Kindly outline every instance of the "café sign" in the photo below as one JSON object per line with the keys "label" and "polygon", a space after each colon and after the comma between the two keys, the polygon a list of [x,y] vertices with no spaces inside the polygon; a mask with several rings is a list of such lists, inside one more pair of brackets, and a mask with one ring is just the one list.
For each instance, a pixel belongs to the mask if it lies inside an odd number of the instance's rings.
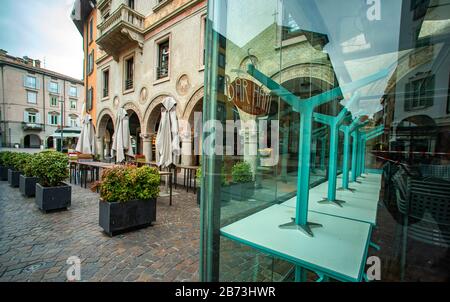
{"label": "caf\u00e9 sign", "polygon": [[265,91],[263,87],[248,79],[237,77],[231,84],[228,76],[226,85],[228,101],[233,103],[237,107],[241,110],[251,115],[258,116],[267,116],[270,110],[272,97],[270,93]]}

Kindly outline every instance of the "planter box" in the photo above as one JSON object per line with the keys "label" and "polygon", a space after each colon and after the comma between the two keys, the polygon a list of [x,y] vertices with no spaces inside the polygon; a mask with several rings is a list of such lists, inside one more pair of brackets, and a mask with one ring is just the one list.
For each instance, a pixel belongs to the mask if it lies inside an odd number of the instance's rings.
{"label": "planter box", "polygon": [[35,201],[38,206],[42,211],[46,212],[54,210],[66,209],[71,206],[71,187],[63,182],[61,186],[55,187],[44,187],[38,183],[36,184]]}
{"label": "planter box", "polygon": [[105,233],[112,237],[113,236],[128,231],[147,227],[152,225],[152,223],[156,221],[156,197],[155,199],[145,200],[134,200],[122,203],[116,202],[107,202],[99,201],[99,224],[103,229]]}
{"label": "planter box", "polygon": [[7,181],[8,179],[8,168],[4,166],[0,166],[0,181]]}
{"label": "planter box", "polygon": [[15,188],[19,187],[19,179],[20,173],[21,172],[10,169],[8,169],[8,182],[11,187]]}
{"label": "planter box", "polygon": [[230,195],[232,199],[239,201],[244,201],[244,202],[251,198],[253,198],[255,191],[255,184],[254,182],[251,182],[247,183],[234,183],[230,185],[228,189]]}
{"label": "planter box", "polygon": [[196,195],[197,199],[197,203],[200,207],[201,199],[201,187],[198,187],[196,191],[197,197]]}
{"label": "planter box", "polygon": [[19,189],[23,196],[30,197],[34,197],[36,192],[36,186],[38,179],[34,177],[27,177],[23,175],[20,175],[19,184]]}

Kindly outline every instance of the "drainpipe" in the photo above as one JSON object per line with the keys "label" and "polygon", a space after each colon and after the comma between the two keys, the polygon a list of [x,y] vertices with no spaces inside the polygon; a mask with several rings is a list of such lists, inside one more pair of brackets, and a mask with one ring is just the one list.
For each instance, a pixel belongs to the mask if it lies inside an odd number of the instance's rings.
{"label": "drainpipe", "polygon": [[45,147],[47,143],[46,140],[47,140],[46,135],[46,112],[45,108],[46,104],[46,88],[45,79],[45,75],[46,74],[42,73],[42,82],[43,100],[43,115],[41,121],[41,122],[43,126],[44,136],[45,141],[43,143],[44,147]]}
{"label": "drainpipe", "polygon": [[4,65],[1,66],[2,85],[2,99],[3,111],[2,109],[3,115],[2,119],[3,127],[3,132],[2,136],[3,142],[0,142],[6,145],[6,128],[7,130],[6,123],[6,110],[5,95],[4,76]]}

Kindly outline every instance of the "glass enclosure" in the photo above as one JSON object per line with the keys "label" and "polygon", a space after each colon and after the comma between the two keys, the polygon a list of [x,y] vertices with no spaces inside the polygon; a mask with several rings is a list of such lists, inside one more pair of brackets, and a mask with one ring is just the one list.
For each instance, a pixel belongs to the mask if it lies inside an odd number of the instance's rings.
{"label": "glass enclosure", "polygon": [[396,0],[390,1],[336,0],[210,0],[208,10],[205,92],[203,115],[203,153],[201,259],[201,276],[204,281],[358,281],[371,280],[394,281],[448,281],[450,230],[450,0]]}

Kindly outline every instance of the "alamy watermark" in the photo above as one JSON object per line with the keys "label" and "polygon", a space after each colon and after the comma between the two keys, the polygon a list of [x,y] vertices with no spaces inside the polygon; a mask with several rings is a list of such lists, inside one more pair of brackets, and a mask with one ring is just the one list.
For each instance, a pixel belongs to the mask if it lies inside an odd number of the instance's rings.
{"label": "alamy watermark", "polygon": [[66,273],[67,281],[71,282],[80,281],[81,281],[81,261],[79,257],[75,256],[72,256],[67,259],[66,263],[70,266],[67,271]]}

